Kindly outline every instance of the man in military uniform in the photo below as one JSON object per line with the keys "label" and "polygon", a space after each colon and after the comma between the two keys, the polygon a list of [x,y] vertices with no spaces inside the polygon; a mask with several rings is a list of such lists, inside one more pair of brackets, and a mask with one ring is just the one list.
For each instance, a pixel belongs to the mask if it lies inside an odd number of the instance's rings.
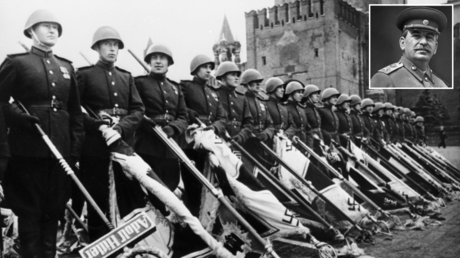
{"label": "man in military uniform", "polygon": [[[197,118],[209,128],[215,131],[216,135],[224,135],[225,131],[225,125],[227,120],[225,111],[222,106],[215,88],[209,85],[208,82],[211,76],[211,72],[215,66],[214,62],[208,56],[200,54],[193,58],[190,65],[190,73],[194,78],[191,80],[183,80],[180,82],[181,90],[183,94],[190,124],[194,123],[199,124]],[[185,170],[182,174],[185,189],[184,202],[194,216],[198,216],[200,204],[202,184],[190,173]],[[201,151],[194,150],[192,146],[186,144],[183,139],[184,151],[189,158],[195,162],[195,165],[199,171],[203,171],[208,154]],[[185,165],[181,169],[186,170]]]}
{"label": "man in military uniform", "polygon": [[406,141],[405,140],[404,122],[403,122],[405,118],[405,115],[403,111],[403,108],[399,106],[395,107],[394,115],[395,119],[395,123],[398,129],[399,128],[397,141],[402,142]]}
{"label": "man in military uniform", "polygon": [[[316,135],[321,139],[323,139],[321,128],[321,118],[318,112],[316,104],[318,104],[321,91],[316,85],[307,85],[305,88],[302,99],[302,103],[305,103],[305,113],[307,120],[308,125],[309,123],[310,129],[309,134],[313,136]],[[313,141],[307,140],[306,144],[311,148],[314,146]]]}
{"label": "man in military uniform", "polygon": [[[30,52],[8,56],[0,67],[0,159],[5,160],[11,155],[6,171],[4,183],[6,200],[19,219],[20,257],[37,257],[54,258],[56,254],[56,240],[58,220],[69,198],[69,181],[68,177],[41,137],[34,125],[39,124],[65,159],[73,166],[79,158],[84,135],[83,122],[76,78],[71,62],[53,54],[52,49],[63,32],[62,26],[53,14],[45,10],[38,10],[29,17],[24,30],[25,36],[34,40]],[[16,105],[9,105],[10,97],[24,105],[30,115]],[[8,137],[6,134],[8,126],[10,131]]]}
{"label": "man in military uniform", "polygon": [[388,139],[388,134],[386,130],[385,124],[382,119],[383,116],[385,111],[385,105],[380,102],[376,102],[372,112],[372,116],[373,122],[375,126],[373,135],[374,140],[376,140],[379,144],[384,145],[388,142],[387,137]]}
{"label": "man in military uniform", "polygon": [[[372,112],[375,106],[374,102],[370,98],[366,98],[362,100],[361,105],[361,110],[362,112],[360,116],[363,122],[364,127],[363,129],[364,137],[368,139],[373,138],[374,138],[374,134],[375,126],[372,116]],[[375,140],[380,141],[380,138]]]}
{"label": "man in military uniform", "polygon": [[446,26],[447,22],[447,17],[441,12],[432,8],[419,6],[421,7],[411,7],[404,10],[398,15],[396,25],[402,31],[402,35],[399,40],[400,45],[403,55],[398,63],[392,64],[380,70],[372,77],[371,84],[371,88],[379,88],[394,87],[399,88],[403,87],[407,88],[448,87],[439,77],[435,75],[429,66],[430,59],[436,54],[438,43],[438,36]]}
{"label": "man in military uniform", "polygon": [[[78,69],[77,73],[81,102],[85,107],[100,115],[107,114],[112,117],[119,118],[119,122],[115,124],[112,128],[121,135],[125,142],[132,146],[134,141],[134,133],[143,118],[144,107],[134,84],[134,80],[129,72],[115,66],[119,50],[124,48],[124,43],[116,30],[105,25],[96,30],[93,37],[91,48],[99,54],[99,61],[94,65]],[[85,114],[85,130],[86,134],[80,166],[82,182],[103,212],[108,212],[109,184],[109,175],[110,153],[99,127],[106,122]],[[113,174],[117,183],[118,206],[122,217],[131,212],[133,207],[142,207],[146,204],[142,202],[141,191],[137,182],[129,180],[121,172],[121,167],[114,163],[113,169],[117,170]],[[88,223],[90,240],[93,241],[104,235],[108,230],[93,208],[88,208]]]}
{"label": "man in military uniform", "polygon": [[396,142],[397,137],[399,129],[396,126],[393,115],[394,106],[391,103],[387,102],[385,103],[384,104],[385,108],[384,109],[384,113],[381,118],[384,123],[387,134],[386,133],[385,141],[388,143],[392,143]]}
{"label": "man in military uniform", "polygon": [[415,120],[414,121],[415,125],[415,129],[416,133],[415,143],[422,146],[426,146],[426,142],[427,138],[425,134],[424,119],[422,116],[417,116]]}
{"label": "man in military uniform", "polygon": [[414,130],[411,124],[410,125],[410,120],[412,115],[410,109],[408,108],[404,108],[404,114],[405,114],[403,123],[404,125],[405,139],[412,141],[414,141]]}
{"label": "man in military uniform", "polygon": [[241,89],[236,90],[238,85],[239,85],[238,80],[241,73],[235,63],[227,61],[220,64],[216,73],[216,78],[221,82],[221,86],[216,90],[219,96],[219,99],[223,107],[227,114],[228,121],[225,125],[225,129],[233,140],[240,144],[244,144],[247,139],[251,136],[253,123],[253,119],[250,112],[247,99],[245,98],[244,93]]}
{"label": "man in military uniform", "polygon": [[[166,77],[169,67],[174,64],[172,53],[169,48],[163,45],[151,45],[147,51],[145,56],[144,61],[150,65],[150,72],[148,75],[136,77],[135,84],[142,100],[145,106],[145,114],[157,124],[162,127],[167,136],[177,141],[187,128],[187,112],[182,92],[178,83],[171,80]],[[150,166],[172,192],[176,189],[180,180],[180,166],[178,158],[171,151],[152,130],[150,124],[145,124],[137,130],[135,138],[135,150]]]}
{"label": "man in military uniform", "polygon": [[301,102],[303,95],[304,90],[304,86],[300,81],[292,80],[287,83],[285,94],[288,98],[286,106],[293,119],[295,126],[295,134],[300,140],[306,144],[311,146],[311,142],[313,141],[312,135],[310,134],[311,130],[304,109],[304,107]]}
{"label": "man in military uniform", "polygon": [[319,115],[320,113],[322,124],[321,122],[321,127],[324,141],[326,145],[330,145],[333,140],[339,144],[338,131],[339,122],[337,116],[333,109],[337,102],[338,96],[341,94],[334,88],[328,88],[323,91],[322,92],[321,96],[323,104],[323,107],[318,109]]}
{"label": "man in military uniform", "polygon": [[337,100],[335,113],[338,119],[338,130],[337,130],[340,142],[343,147],[347,147],[349,145],[348,142],[349,140],[353,140],[352,135],[352,120],[349,114],[350,110],[349,111],[351,99],[347,94],[341,94]]}
{"label": "man in military uniform", "polygon": [[357,146],[361,146],[361,141],[364,140],[364,122],[362,118],[361,117],[361,98],[357,95],[351,95],[350,98],[351,99],[350,104],[350,115],[352,122],[352,137],[354,142]]}
{"label": "man in military uniform", "polygon": [[295,135],[295,125],[291,114],[286,107],[281,104],[280,101],[283,97],[284,91],[284,82],[280,79],[276,77],[272,77],[267,80],[266,84],[266,91],[269,96],[267,103],[267,107],[273,122],[275,130],[279,131],[282,130],[285,135],[290,139]]}

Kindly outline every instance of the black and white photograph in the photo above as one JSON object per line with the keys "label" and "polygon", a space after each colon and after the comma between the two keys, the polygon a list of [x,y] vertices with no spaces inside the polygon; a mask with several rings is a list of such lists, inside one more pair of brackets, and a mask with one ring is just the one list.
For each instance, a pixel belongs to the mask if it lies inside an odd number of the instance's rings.
{"label": "black and white photograph", "polygon": [[460,0],[88,0],[0,0],[0,258],[136,258],[140,257],[173,258],[340,258],[457,258],[460,254],[460,28]]}
{"label": "black and white photograph", "polygon": [[453,5],[436,5],[432,6],[418,5],[371,5],[369,14],[370,46],[370,69],[371,79],[370,88],[376,88],[421,89],[425,88],[452,89],[453,67],[453,28],[452,23]]}

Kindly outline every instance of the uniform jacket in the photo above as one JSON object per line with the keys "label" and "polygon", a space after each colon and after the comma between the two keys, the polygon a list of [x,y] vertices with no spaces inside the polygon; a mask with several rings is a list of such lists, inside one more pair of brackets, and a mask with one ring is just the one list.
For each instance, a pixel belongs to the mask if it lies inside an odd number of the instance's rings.
{"label": "uniform jacket", "polygon": [[312,145],[313,139],[311,133],[311,128],[309,124],[304,110],[304,106],[302,106],[296,102],[294,101],[288,100],[286,106],[287,107],[290,114],[292,115],[293,121],[295,125],[295,135],[299,137],[301,141],[305,143],[310,146]]}
{"label": "uniform jacket", "polygon": [[405,138],[411,141],[414,141],[415,134],[413,126],[407,121],[404,121],[404,126]]}
{"label": "uniform jacket", "polygon": [[[151,73],[149,75],[141,76],[135,78],[135,84],[142,100],[145,106],[145,115],[153,120],[162,127],[168,125],[174,129],[175,133],[173,138],[177,141],[187,128],[188,124],[187,119],[187,112],[182,91],[179,84],[168,79],[164,76]],[[164,145],[160,138],[155,135],[151,130],[150,125],[143,125],[137,130],[135,140],[135,152],[162,158],[177,158],[170,150],[168,146]]]}
{"label": "uniform jacket", "polygon": [[281,104],[278,99],[274,98],[275,97],[270,96],[267,103],[268,110],[273,121],[274,126],[275,130],[283,130],[286,135],[290,140],[295,134],[295,125],[291,114],[286,107]]}
{"label": "uniform jacket", "polygon": [[253,117],[253,133],[256,135],[263,133],[267,135],[269,139],[273,139],[274,131],[273,121],[271,117],[267,107],[266,102],[262,97],[250,91],[245,91],[245,95],[248,102],[248,106],[252,117]]}
{"label": "uniform jacket", "polygon": [[390,142],[395,142],[395,139],[397,139],[397,137],[399,129],[396,125],[394,120],[392,116],[387,116],[389,115],[384,114],[381,120],[384,122],[386,131],[385,140],[385,141]]}
{"label": "uniform jacket", "polygon": [[426,144],[426,140],[427,138],[425,134],[425,128],[420,126],[415,125],[415,130],[416,134],[415,143],[421,145],[422,145]]}
{"label": "uniform jacket", "polygon": [[[94,65],[81,68],[77,71],[78,84],[80,92],[81,103],[97,113],[103,110],[108,113],[124,110],[128,113],[120,116],[121,118],[119,122],[116,126],[121,132],[123,140],[131,146],[133,146],[135,132],[143,118],[144,112],[144,107],[134,84],[134,80],[130,73],[117,67],[99,61]],[[85,126],[86,136],[82,155],[87,156],[106,158],[110,155],[109,150],[101,133],[94,125],[95,119],[85,114]]]}
{"label": "uniform jacket", "polygon": [[362,119],[364,127],[363,128],[364,137],[368,138],[369,137],[374,137],[374,133],[375,127],[374,121],[371,115],[367,112],[363,112],[362,114],[361,112],[360,118]]}
{"label": "uniform jacket", "polygon": [[347,146],[348,144],[348,139],[353,140],[355,140],[350,136],[352,136],[352,132],[353,126],[351,117],[349,113],[346,112],[349,112],[343,109],[337,109],[335,112],[337,116],[338,120],[338,133],[340,141],[342,146]]}
{"label": "uniform jacket", "polygon": [[318,111],[321,117],[321,127],[323,135],[324,142],[328,145],[330,144],[330,140],[332,139],[339,143],[338,136],[337,137],[339,127],[339,123],[338,118],[335,112],[332,111],[332,106],[328,105],[326,105],[323,107],[318,109]]}
{"label": "uniform jacket", "polygon": [[222,86],[216,90],[219,96],[219,99],[222,104],[223,108],[226,112],[228,121],[225,125],[225,128],[231,137],[238,135],[242,138],[244,143],[251,136],[253,124],[253,119],[249,110],[248,102],[244,95],[244,93],[231,88],[224,86]]}
{"label": "uniform jacket", "polygon": [[351,110],[350,115],[352,122],[352,137],[355,139],[355,143],[358,138],[362,138],[364,135],[364,122],[362,118],[361,117],[361,112],[359,112],[355,110]]}
{"label": "uniform jacket", "polygon": [[395,119],[395,121],[397,125],[399,130],[398,135],[398,139],[400,142],[404,142],[405,137],[405,133],[404,122],[399,117]]}
{"label": "uniform jacket", "polygon": [[[305,107],[305,114],[306,116],[311,129],[309,133],[313,136],[314,134],[318,135],[323,140],[323,136],[321,130],[321,117],[317,109],[316,105],[308,101],[307,100]],[[313,147],[313,141],[306,144],[310,147]],[[311,145],[307,144],[311,143]]]}
{"label": "uniform jacket", "polygon": [[[40,135],[34,127],[25,127],[18,121],[21,110],[9,104],[10,96],[16,101],[20,101],[29,111],[40,119],[40,126],[49,137],[63,157],[76,156],[80,155],[82,143],[84,138],[83,121],[75,73],[70,61],[55,55],[50,51],[46,52],[32,46],[30,52],[7,56],[0,68],[0,157],[12,156],[50,158],[52,154]],[[7,126],[10,130],[7,143]],[[51,106],[52,100],[55,105]]]}
{"label": "uniform jacket", "polygon": [[388,143],[388,135],[384,121],[376,114],[374,114],[372,118],[375,126],[374,133],[374,139],[378,141],[379,143],[383,144],[382,140]]}
{"label": "uniform jacket", "polygon": [[375,88],[394,87],[414,87],[423,88],[444,87],[442,88],[448,87],[439,77],[434,74],[429,67],[426,72],[423,72],[414,65],[413,63],[403,56],[398,63],[394,63],[384,68],[379,70],[372,78],[371,83],[371,87]]}
{"label": "uniform jacket", "polygon": [[[224,134],[225,124],[227,120],[225,111],[223,108],[216,90],[211,86],[207,85],[205,81],[198,78],[194,77],[192,81],[186,80],[181,81],[180,84],[184,98],[185,104],[190,118],[192,118],[191,112],[196,111],[200,117],[200,120],[208,126],[212,124],[215,128],[215,131],[220,135]],[[189,123],[193,123],[196,121],[189,121]]]}

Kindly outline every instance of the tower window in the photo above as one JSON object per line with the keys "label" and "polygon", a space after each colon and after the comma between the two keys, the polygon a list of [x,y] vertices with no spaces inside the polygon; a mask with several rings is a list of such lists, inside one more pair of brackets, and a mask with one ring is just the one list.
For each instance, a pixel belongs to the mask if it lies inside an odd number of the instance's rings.
{"label": "tower window", "polygon": [[315,53],[315,57],[318,57],[318,51],[319,53],[318,48],[316,48],[314,49]]}
{"label": "tower window", "polygon": [[262,56],[262,61],[263,65],[266,65],[266,57],[264,56]]}

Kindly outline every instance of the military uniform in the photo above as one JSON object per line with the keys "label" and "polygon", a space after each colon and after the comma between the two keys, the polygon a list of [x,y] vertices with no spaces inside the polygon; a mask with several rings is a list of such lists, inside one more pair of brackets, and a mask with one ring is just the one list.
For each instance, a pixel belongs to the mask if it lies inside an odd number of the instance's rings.
{"label": "military uniform", "polygon": [[384,114],[381,119],[384,123],[385,127],[385,136],[384,140],[389,143],[392,142],[394,142],[397,137],[396,136],[398,132],[399,129],[396,126],[393,117],[386,114]]}
{"label": "military uniform", "polygon": [[270,96],[267,102],[267,107],[273,122],[275,130],[283,130],[286,135],[290,140],[295,134],[295,125],[291,114],[286,107],[281,104],[278,99],[274,98],[275,97]]}
{"label": "military uniform", "polygon": [[407,139],[411,141],[414,141],[415,137],[415,134],[413,126],[411,125],[409,121],[404,121],[404,125],[405,139]]}
{"label": "military uniform", "polygon": [[[185,106],[184,97],[178,83],[170,80],[163,75],[159,75],[151,73],[148,75],[136,77],[135,83],[142,100],[145,106],[145,114],[154,121],[161,127],[168,126],[172,127],[174,131],[173,139],[177,141],[187,128],[187,111]],[[178,159],[172,152],[151,129],[151,126],[147,124],[146,126],[142,126],[136,131],[135,150],[151,167],[154,171],[167,186],[170,190],[174,191],[179,184],[180,176],[180,168]]]}
{"label": "military uniform", "polygon": [[197,114],[199,119],[208,126],[213,126],[217,134],[222,135],[225,130],[225,124],[227,120],[225,111],[223,108],[216,90],[211,86],[207,84],[207,81],[194,77],[192,81],[188,80],[182,80],[180,83],[190,121],[188,123],[195,123],[194,118]]}
{"label": "military uniform", "polygon": [[447,88],[448,86],[439,77],[434,74],[429,67],[427,71],[423,72],[419,69],[411,62],[403,56],[398,63],[392,64],[380,70],[372,77],[371,82],[371,88],[386,88],[390,87],[395,88],[400,88],[404,87],[411,88]]}
{"label": "military uniform", "polygon": [[226,111],[228,120],[225,126],[226,130],[232,138],[237,135],[241,138],[243,144],[250,137],[253,129],[253,119],[250,112],[247,99],[245,97],[243,92],[239,90],[235,90],[226,86],[222,86],[216,90],[219,96],[219,99],[222,104],[224,110]]}
{"label": "military uniform", "polygon": [[361,142],[361,140],[364,136],[364,132],[365,128],[364,122],[361,116],[361,112],[360,112],[356,110],[351,110],[350,115],[352,122],[352,137],[354,141],[354,143],[360,146]]}
{"label": "military uniform", "polygon": [[425,128],[421,126],[415,125],[415,143],[419,145],[426,145],[426,142],[427,138],[425,134]]}
{"label": "military uniform", "polygon": [[398,132],[398,136],[397,140],[401,142],[404,142],[405,140],[405,135],[404,122],[399,116],[395,118],[395,123],[397,126],[399,130]]}
{"label": "military uniform", "polygon": [[[35,255],[42,257],[51,257],[55,252],[56,243],[57,221],[59,215],[64,210],[65,204],[68,200],[70,183],[67,175],[53,155],[34,126],[20,121],[22,110],[9,104],[10,96],[24,105],[29,112],[39,118],[41,127],[48,136],[64,158],[74,157],[73,161],[80,156],[81,148],[84,135],[83,122],[77,85],[74,70],[70,61],[55,55],[50,51],[46,52],[33,46],[30,52],[8,56],[0,67],[0,129],[1,157],[11,156],[6,172],[3,184],[5,188],[5,199],[19,218],[19,237],[21,241],[21,250],[33,253],[22,253],[23,257]],[[10,131],[8,137],[6,134],[8,126]],[[40,248],[41,252],[33,248]]]}
{"label": "military uniform", "polygon": [[[319,136],[321,139],[323,138],[321,130],[321,117],[317,109],[316,105],[310,102],[307,102],[305,108],[305,114],[307,119],[310,126],[310,132],[308,132],[312,135],[315,134]],[[309,147],[313,147],[313,141],[308,141],[307,144]]]}
{"label": "military uniform", "polygon": [[323,139],[326,145],[330,145],[331,144],[331,140],[333,140],[340,144],[338,137],[338,133],[339,123],[338,118],[335,112],[332,111],[332,105],[324,105],[324,107],[318,109],[318,111],[321,117],[321,126],[323,137]]}
{"label": "military uniform", "polygon": [[363,122],[364,127],[363,128],[364,137],[368,138],[370,137],[374,137],[374,133],[375,127],[374,121],[372,117],[372,115],[367,112],[363,112],[360,116]]}
{"label": "military uniform", "polygon": [[343,147],[348,146],[348,140],[353,140],[352,135],[352,131],[353,127],[352,120],[349,114],[347,113],[348,111],[344,109],[338,109],[334,112],[337,116],[338,120],[338,130],[337,130],[340,142],[340,143]]}
{"label": "military uniform", "polygon": [[286,104],[289,113],[292,115],[293,121],[295,125],[295,134],[300,140],[306,144],[311,146],[313,139],[311,133],[311,128],[308,122],[304,109],[305,108],[296,102],[291,100],[288,100]]}
{"label": "military uniform", "polygon": [[[134,133],[143,118],[144,107],[134,84],[134,80],[130,73],[111,64],[99,61],[94,65],[78,69],[77,74],[81,103],[97,114],[106,113],[112,116],[119,117],[120,121],[113,128],[121,134],[123,140],[132,147],[134,142]],[[82,182],[103,211],[108,212],[109,184],[109,176],[110,152],[102,133],[98,130],[96,120],[85,114],[85,130],[86,134],[80,166]],[[139,197],[139,185],[124,176],[118,164],[114,163],[113,169],[117,188],[118,204],[122,217],[131,212],[133,207],[139,207],[144,205]],[[95,240],[109,231],[93,209],[88,209],[88,222],[91,240]],[[130,187],[134,190],[129,191]]]}
{"label": "military uniform", "polygon": [[253,117],[253,132],[256,136],[261,133],[266,134],[268,139],[272,139],[274,135],[274,131],[273,121],[268,110],[265,100],[262,96],[256,94],[250,91],[246,91],[245,96],[248,102],[248,106],[252,117]]}
{"label": "military uniform", "polygon": [[382,140],[387,142],[388,135],[384,121],[383,122],[381,118],[379,118],[377,114],[376,114],[372,116],[373,122],[375,126],[374,129],[374,134],[373,132],[374,137],[373,138],[380,143],[383,144]]}

